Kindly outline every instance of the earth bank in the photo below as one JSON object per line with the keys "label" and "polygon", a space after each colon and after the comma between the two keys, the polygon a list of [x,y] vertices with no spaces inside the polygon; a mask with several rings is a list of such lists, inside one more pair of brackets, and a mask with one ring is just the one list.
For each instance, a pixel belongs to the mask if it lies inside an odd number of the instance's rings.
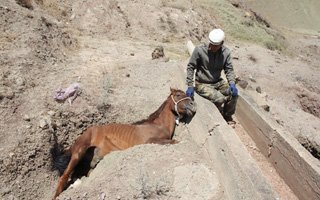
{"label": "earth bank", "polygon": [[[218,12],[218,8],[225,9],[229,20],[236,14],[243,22],[238,22],[248,30],[256,28],[273,39],[275,31],[283,34],[266,15],[266,20],[270,20],[271,28],[261,28],[254,18],[246,18],[246,5],[239,8],[226,1],[213,1],[216,8],[212,10],[207,1],[196,2],[147,1],[108,1],[96,0],[91,2],[66,0],[53,1],[49,0],[25,1],[3,0],[0,5],[1,19],[0,47],[1,51],[0,62],[1,87],[0,94],[1,117],[0,130],[1,151],[0,162],[2,166],[0,172],[0,196],[5,199],[51,199],[59,174],[51,171],[49,150],[55,138],[67,148],[88,125],[112,122],[130,123],[146,117],[157,108],[168,94],[170,86],[184,89],[184,77],[178,78],[173,68],[177,66],[185,68],[188,56],[184,42],[191,39],[195,44],[206,41],[207,33],[214,27],[226,28],[227,38],[226,44],[232,49],[237,75],[248,82],[247,90],[262,97],[270,107],[268,114],[285,129],[294,134],[308,150],[318,157],[320,140],[319,105],[319,66],[317,62],[319,54],[319,33],[285,35],[286,41],[294,51],[286,54],[259,46],[245,40],[238,40],[228,24]],[[157,155],[165,151],[166,158],[174,161],[174,167],[185,167],[190,170],[199,169],[205,174],[214,178],[215,171],[206,165],[192,163],[185,153],[190,147],[183,143],[175,147],[160,147],[156,146],[137,147],[122,154],[115,153],[118,157],[124,156],[133,157],[131,166],[138,158],[139,153],[151,151]],[[142,181],[130,195],[142,198],[148,194],[156,198],[162,195],[167,195],[173,199],[184,194],[177,189],[181,186],[171,178],[174,188],[163,188],[165,184],[154,184],[160,180]],[[71,106],[67,103],[58,103],[52,99],[54,91],[60,88],[65,88],[75,82],[81,83],[81,92]],[[151,60],[151,54],[156,46],[163,46],[167,59]],[[218,184],[208,185],[216,189],[215,197],[224,197]],[[140,156],[141,162],[148,163],[153,154],[148,153],[146,157]],[[177,136],[180,140],[192,143],[186,134]],[[144,194],[140,186],[145,182],[150,189]],[[204,157],[192,154],[194,158],[206,163]],[[176,160],[176,147],[182,160]],[[128,167],[120,158],[120,167]],[[170,174],[179,175],[171,168]],[[204,177],[199,173],[196,178]],[[259,86],[261,94],[256,92]],[[181,182],[186,177],[180,176]],[[52,137],[54,132],[58,138]],[[205,183],[207,179],[199,179]],[[141,166],[135,166],[143,171]],[[132,179],[137,180],[138,175]]]}

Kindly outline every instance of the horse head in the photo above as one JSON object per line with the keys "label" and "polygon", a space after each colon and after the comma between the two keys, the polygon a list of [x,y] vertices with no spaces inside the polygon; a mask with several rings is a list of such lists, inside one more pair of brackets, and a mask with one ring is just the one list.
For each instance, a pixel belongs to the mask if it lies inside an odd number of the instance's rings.
{"label": "horse head", "polygon": [[171,92],[170,98],[171,97],[173,103],[173,107],[172,109],[179,118],[180,119],[184,118],[185,117],[190,118],[188,117],[193,117],[196,112],[196,104],[191,98],[186,95],[186,93],[181,90],[177,89],[170,88]]}

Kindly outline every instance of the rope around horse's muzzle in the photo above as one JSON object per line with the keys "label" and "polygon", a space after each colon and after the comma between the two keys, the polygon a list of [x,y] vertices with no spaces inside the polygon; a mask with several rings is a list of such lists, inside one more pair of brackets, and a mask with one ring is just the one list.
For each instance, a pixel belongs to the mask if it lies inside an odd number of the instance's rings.
{"label": "rope around horse's muzzle", "polygon": [[172,99],[175,105],[174,104],[175,111],[177,115],[177,117],[175,121],[176,121],[176,125],[180,124],[179,123],[180,118],[181,120],[181,116],[178,111],[178,103],[184,100],[188,100],[187,99],[192,101],[193,100],[189,97],[186,97],[181,99],[176,102],[173,97],[173,95],[171,95],[171,99]]}

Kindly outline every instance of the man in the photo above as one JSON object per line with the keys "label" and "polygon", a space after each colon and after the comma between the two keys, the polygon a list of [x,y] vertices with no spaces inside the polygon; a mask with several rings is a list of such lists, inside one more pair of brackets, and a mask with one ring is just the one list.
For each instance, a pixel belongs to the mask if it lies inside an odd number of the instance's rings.
{"label": "man", "polygon": [[[233,122],[232,116],[235,112],[236,104],[238,96],[238,91],[235,85],[235,75],[231,60],[230,50],[222,44],[224,44],[225,34],[221,29],[213,29],[209,34],[209,43],[197,46],[194,50],[187,66],[187,77],[186,79],[188,87],[186,94],[190,97],[194,97],[194,89],[201,96],[209,100],[215,104],[227,122]],[[220,76],[223,69],[225,73],[227,81]],[[194,86],[194,72],[195,74],[195,89]]]}

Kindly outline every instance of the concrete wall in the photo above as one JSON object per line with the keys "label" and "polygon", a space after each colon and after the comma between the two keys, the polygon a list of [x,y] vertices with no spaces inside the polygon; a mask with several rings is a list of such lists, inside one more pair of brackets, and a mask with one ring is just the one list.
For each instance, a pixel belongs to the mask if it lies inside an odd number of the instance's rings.
{"label": "concrete wall", "polygon": [[221,184],[224,186],[227,199],[232,199],[236,200],[243,199],[254,200],[263,199],[277,199],[278,195],[273,190],[262,174],[255,161],[248,153],[244,145],[240,140],[233,128],[228,125],[222,117],[220,113],[213,103],[195,94],[195,100],[198,106],[197,113],[188,126],[190,132],[197,143],[204,148],[207,153],[208,157],[214,164],[217,168],[216,171],[218,171]]}
{"label": "concrete wall", "polygon": [[280,127],[273,123],[264,116],[262,112],[254,101],[242,91],[238,101],[236,113],[237,118],[247,132],[255,142],[260,150],[268,159],[272,163],[274,167],[287,184],[299,198],[305,200],[320,199],[320,162],[310,154],[291,134],[280,129]]}

